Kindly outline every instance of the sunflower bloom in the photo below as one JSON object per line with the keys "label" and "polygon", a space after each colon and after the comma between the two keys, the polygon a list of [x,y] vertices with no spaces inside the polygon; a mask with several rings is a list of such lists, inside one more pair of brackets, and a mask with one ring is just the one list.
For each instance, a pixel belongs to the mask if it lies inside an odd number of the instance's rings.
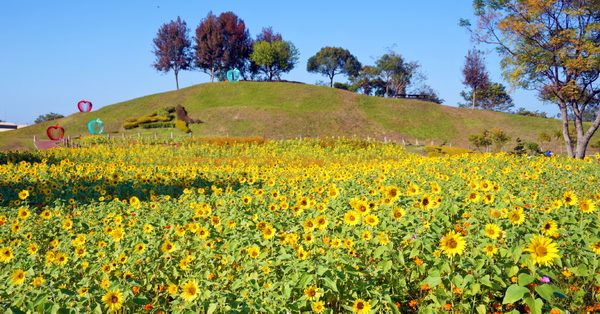
{"label": "sunflower bloom", "polygon": [[490,257],[496,254],[498,250],[498,249],[495,245],[491,244],[489,244],[485,246],[483,250],[486,254],[486,255]]}
{"label": "sunflower bloom", "polygon": [[170,253],[176,250],[176,244],[170,241],[165,241],[161,247],[161,250],[165,253]]}
{"label": "sunflower bloom", "polygon": [[354,211],[348,211],[344,216],[344,223],[351,226],[358,224],[360,215],[358,212]]}
{"label": "sunflower bloom", "polygon": [[493,239],[498,239],[500,235],[501,231],[500,227],[498,225],[494,224],[487,224],[485,227],[485,235],[490,238]]}
{"label": "sunflower bloom", "polygon": [[321,313],[324,312],[325,308],[323,301],[315,301],[317,302],[313,302],[311,306],[313,311],[317,313]]}
{"label": "sunflower bloom", "polygon": [[561,257],[556,253],[560,252],[558,251],[557,244],[552,242],[552,239],[545,237],[541,235],[537,235],[531,238],[530,242],[524,250],[531,252],[530,257],[539,265],[544,265],[553,264],[553,259]]}
{"label": "sunflower bloom", "polygon": [[371,308],[371,305],[367,301],[360,299],[356,299],[358,300],[355,300],[352,306],[353,312],[355,312],[361,314],[368,314]]}
{"label": "sunflower bloom", "polygon": [[558,228],[558,226],[556,222],[552,220],[547,220],[542,226],[541,231],[544,235],[549,236],[553,236],[553,235],[556,231]]}
{"label": "sunflower bloom", "polygon": [[598,242],[595,242],[590,245],[590,249],[592,249],[592,251],[596,254],[600,255],[600,241],[596,241]]}
{"label": "sunflower bloom", "polygon": [[579,202],[579,206],[580,210],[584,213],[591,213],[595,211],[596,210],[596,206],[592,199],[581,199]]}
{"label": "sunflower bloom", "polygon": [[379,219],[376,215],[372,214],[367,214],[363,219],[363,224],[371,226],[375,226],[379,223]]}
{"label": "sunflower bloom", "polygon": [[568,191],[563,194],[563,202],[568,205],[576,205],[578,202],[578,198],[576,194],[570,191]]}
{"label": "sunflower bloom", "polygon": [[118,290],[110,290],[102,297],[102,301],[109,312],[113,312],[118,311],[122,307],[124,300],[122,292]]}
{"label": "sunflower bloom", "polygon": [[189,302],[193,300],[198,297],[199,293],[199,289],[197,281],[194,279],[195,280],[190,280],[186,283],[179,288],[181,288],[181,292],[180,296],[185,302]]}
{"label": "sunflower bloom", "polygon": [[11,278],[10,280],[12,284],[16,286],[20,285],[25,281],[26,277],[26,276],[25,272],[21,269],[17,269],[11,274]]}
{"label": "sunflower bloom", "polygon": [[319,289],[317,287],[313,286],[310,286],[306,288],[305,287],[304,294],[306,296],[307,300],[311,301],[314,299],[318,299],[321,295],[321,293],[319,293]]}
{"label": "sunflower bloom", "polygon": [[525,220],[525,216],[523,210],[523,208],[519,207],[517,208],[515,208],[509,215],[509,219],[512,224],[518,225],[522,224]]}
{"label": "sunflower bloom", "polygon": [[451,231],[445,235],[440,241],[440,247],[443,252],[450,256],[453,256],[457,254],[462,254],[466,245],[466,241],[461,234],[454,231]]}

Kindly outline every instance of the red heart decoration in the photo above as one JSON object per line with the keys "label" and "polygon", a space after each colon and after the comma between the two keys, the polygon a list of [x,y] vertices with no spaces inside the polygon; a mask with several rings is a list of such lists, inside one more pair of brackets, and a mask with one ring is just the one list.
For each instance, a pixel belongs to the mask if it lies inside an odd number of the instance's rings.
{"label": "red heart decoration", "polygon": [[64,128],[58,125],[54,126],[50,126],[47,130],[46,132],[49,138],[56,141],[62,139],[64,135]]}
{"label": "red heart decoration", "polygon": [[92,104],[91,102],[86,100],[83,100],[78,103],[78,108],[80,111],[81,112],[90,112],[92,109]]}

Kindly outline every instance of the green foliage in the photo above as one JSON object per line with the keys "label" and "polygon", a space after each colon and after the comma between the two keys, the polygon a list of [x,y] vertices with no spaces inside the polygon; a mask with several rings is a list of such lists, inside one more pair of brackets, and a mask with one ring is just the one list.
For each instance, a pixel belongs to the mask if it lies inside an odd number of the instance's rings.
{"label": "green foliage", "polygon": [[511,139],[505,131],[495,128],[494,128],[488,133],[492,143],[494,144],[496,153],[497,152],[501,152],[506,143]]}
{"label": "green foliage", "polygon": [[408,62],[399,54],[393,51],[389,51],[388,53],[383,55],[375,62],[380,74],[380,77],[385,84],[384,97],[392,96],[398,94],[406,94],[406,88],[410,85],[413,78],[420,66],[418,62],[412,61]]}
{"label": "green foliage", "polygon": [[63,115],[56,113],[51,112],[49,113],[44,115],[40,115],[34,122],[35,124],[47,121],[56,120],[54,119],[64,118],[64,115]]}
{"label": "green foliage", "polygon": [[138,126],[145,129],[158,128],[171,128],[175,127],[176,122],[152,122],[148,123],[141,124]]}
{"label": "green foliage", "polygon": [[[547,132],[543,131],[539,133],[538,132],[537,141],[541,143],[547,142],[549,142],[553,139],[552,138]],[[561,134],[562,136],[562,133]]]}
{"label": "green foliage", "polygon": [[534,155],[536,154],[540,154],[542,153],[538,144],[539,143],[533,142],[525,142],[524,144],[524,148],[528,150],[530,154]]}
{"label": "green foliage", "polygon": [[513,113],[520,115],[536,117],[543,118],[549,118],[547,113],[546,112],[532,111],[527,110],[524,108],[520,107],[516,112]]}
{"label": "green foliage", "polygon": [[126,130],[142,126],[140,127],[147,128],[167,127],[168,123],[166,124],[161,124],[164,126],[144,126],[146,125],[150,125],[153,123],[159,123],[155,125],[161,125],[160,123],[163,123],[171,121],[175,118],[169,113],[172,109],[168,108],[162,108],[148,115],[137,117],[132,117],[124,119],[127,121],[120,126]]}
{"label": "green foliage", "polygon": [[279,81],[282,73],[287,73],[292,70],[298,61],[299,52],[293,44],[289,41],[276,41],[272,42],[264,41],[260,41],[254,43],[252,52],[250,58],[266,76],[270,82],[275,76]]}
{"label": "green foliage", "polygon": [[[475,94],[475,103],[474,108],[505,112],[509,112],[514,105],[513,101],[507,91],[505,86],[499,83],[490,83],[476,90]],[[465,108],[473,108],[473,92],[472,90],[468,92],[463,91],[459,94],[465,99],[465,103],[460,103],[458,107]]]}
{"label": "green foliage", "polygon": [[333,88],[333,79],[335,75],[342,74],[350,76],[358,75],[361,65],[357,58],[351,54],[348,50],[338,47],[324,47],[315,55],[309,58],[307,65],[307,71],[311,73],[315,73],[324,75],[330,78],[330,82],[329,86]]}
{"label": "green foliage", "polygon": [[470,134],[468,138],[468,141],[473,145],[481,152],[480,148],[485,147],[486,147],[492,144],[492,142],[491,138],[490,138],[487,130],[485,130],[480,133]]}

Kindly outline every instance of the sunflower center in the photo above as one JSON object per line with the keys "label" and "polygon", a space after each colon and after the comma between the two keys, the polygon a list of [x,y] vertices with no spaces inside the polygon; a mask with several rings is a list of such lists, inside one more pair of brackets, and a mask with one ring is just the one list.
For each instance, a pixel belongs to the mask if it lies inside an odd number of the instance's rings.
{"label": "sunflower center", "polygon": [[535,252],[538,256],[542,257],[546,256],[548,252],[546,248],[546,247],[540,245],[535,248]]}
{"label": "sunflower center", "polygon": [[364,304],[361,302],[359,302],[356,307],[358,307],[356,308],[361,310],[364,309]]}
{"label": "sunflower center", "polygon": [[111,295],[110,302],[113,303],[118,303],[119,301],[119,300],[118,296],[114,295],[112,297]]}
{"label": "sunflower center", "polygon": [[456,248],[458,245],[457,241],[453,238],[452,238],[448,240],[446,244],[447,246],[448,247],[452,249]]}

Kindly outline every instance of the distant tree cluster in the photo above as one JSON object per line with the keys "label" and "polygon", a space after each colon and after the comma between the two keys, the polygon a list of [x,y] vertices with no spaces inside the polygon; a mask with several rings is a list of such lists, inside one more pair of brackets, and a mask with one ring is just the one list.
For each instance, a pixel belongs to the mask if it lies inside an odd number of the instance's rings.
{"label": "distant tree cluster", "polygon": [[[252,39],[244,21],[232,12],[226,12],[217,16],[210,12],[196,27],[194,37],[190,38],[186,22],[179,18],[163,25],[159,30],[153,42],[156,59],[153,66],[156,70],[166,73],[174,71],[177,89],[179,88],[178,77],[180,71],[196,69],[210,75],[212,81],[226,79],[227,71],[237,69],[244,80],[281,80],[282,74],[290,72],[298,63],[299,51],[292,42],[284,40],[281,34],[274,32],[271,27],[263,28],[261,33]],[[338,87],[359,93],[387,97],[409,93],[426,95],[429,100],[439,103],[443,102],[434,89],[424,83],[425,75],[421,72],[419,63],[415,61],[407,61],[399,54],[391,50],[376,61],[374,66],[364,66],[346,49],[338,47],[324,47],[307,61],[307,72],[325,75],[329,78],[329,86],[334,88],[334,77],[338,75],[346,75],[351,83],[336,83]]]}
{"label": "distant tree cluster", "polygon": [[199,24],[195,31],[195,36],[190,39],[187,24],[178,17],[176,21],[165,24],[160,28],[153,42],[156,59],[153,65],[157,70],[166,73],[172,70],[175,76],[178,89],[178,71],[197,69],[210,75],[212,83],[215,79],[224,80],[229,70],[238,69],[243,79],[271,80],[275,78],[281,80],[281,74],[291,71],[297,63],[299,52],[290,41],[284,41],[281,35],[273,32],[272,28],[266,28],[253,40],[243,20],[232,12],[225,12],[217,16],[210,12]]}
{"label": "distant tree cluster", "polygon": [[49,113],[44,115],[40,115],[39,117],[34,120],[34,123],[39,123],[47,121],[55,120],[56,119],[63,118],[64,116],[64,115],[52,112]]}

